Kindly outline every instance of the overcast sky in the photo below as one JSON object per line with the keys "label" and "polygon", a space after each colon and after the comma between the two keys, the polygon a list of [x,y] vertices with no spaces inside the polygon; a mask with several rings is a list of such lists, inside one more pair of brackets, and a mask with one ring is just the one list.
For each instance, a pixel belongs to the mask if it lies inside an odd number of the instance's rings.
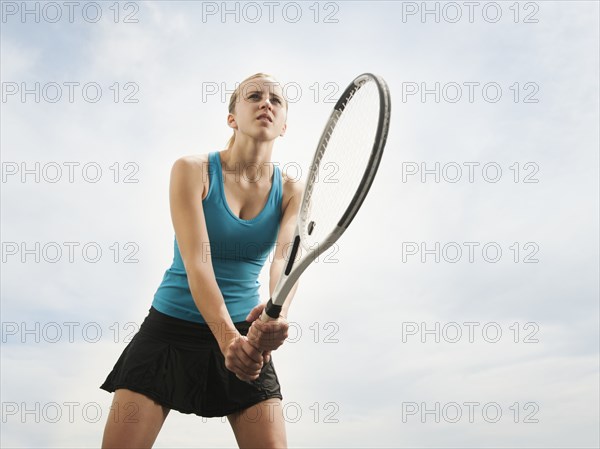
{"label": "overcast sky", "polygon": [[[290,447],[599,447],[599,392],[599,43],[598,2],[320,2],[78,2],[74,3],[1,2],[2,288],[1,446],[6,447],[99,447],[112,396],[98,388],[146,314],[163,274],[172,262],[174,235],[169,214],[168,184],[171,165],[178,157],[223,149],[231,131],[226,125],[228,95],[238,82],[257,71],[270,73],[283,83],[290,100],[287,135],[275,143],[274,160],[297,176],[304,176],[326,119],[339,93],[359,73],[374,72],[386,79],[392,95],[392,121],[381,168],[364,206],[341,241],[304,274],[291,311],[290,340],[273,355],[283,392]],[[228,424],[172,412],[154,447],[232,447],[236,444]],[[268,269],[261,274],[263,300],[268,300]]]}

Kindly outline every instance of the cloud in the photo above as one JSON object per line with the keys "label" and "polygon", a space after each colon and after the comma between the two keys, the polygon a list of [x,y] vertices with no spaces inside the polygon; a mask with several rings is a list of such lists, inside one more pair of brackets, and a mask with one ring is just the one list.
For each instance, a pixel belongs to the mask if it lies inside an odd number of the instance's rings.
{"label": "cloud", "polygon": [[[337,246],[304,273],[290,314],[295,338],[274,355],[287,407],[290,445],[340,447],[395,446],[444,446],[479,447],[486,442],[509,446],[590,446],[598,444],[598,56],[597,3],[520,3],[521,19],[536,6],[539,23],[515,23],[506,3],[500,23],[489,23],[476,14],[474,23],[421,20],[419,16],[401,16],[410,2],[383,2],[373,9],[360,2],[319,4],[319,22],[307,3],[297,24],[277,10],[273,21],[250,23],[242,10],[240,23],[203,12],[210,2],[165,5],[149,2],[139,4],[138,23],[114,23],[108,10],[99,23],[8,23],[2,27],[2,82],[59,83],[64,97],[58,103],[8,100],[2,104],[2,158],[20,171],[2,183],[2,242],[47,249],[21,262],[21,253],[7,255],[2,267],[2,394],[5,407],[21,407],[3,423],[2,444],[10,447],[98,446],[111,397],[97,388],[148,311],[152,297],[172,259],[173,233],[168,204],[169,169],[177,157],[222,149],[231,132],[225,123],[228,95],[240,79],[257,71],[273,72],[297,98],[291,103],[287,135],[276,143],[274,160],[306,168],[335,98],[354,75],[367,71],[383,74],[391,88],[393,108],[390,135],[379,174],[359,214]],[[155,447],[235,446],[235,441],[227,423],[171,413]],[[413,404],[435,407],[437,401],[450,414],[452,401],[462,405],[463,420],[453,425],[443,414],[439,422],[421,422],[420,412],[401,418]],[[503,415],[499,423],[489,423],[480,412],[473,423],[466,421],[465,401],[500,404]],[[48,405],[38,424],[22,407],[58,403],[64,418],[53,424]],[[86,415],[69,422],[66,400],[90,405]],[[498,83],[503,97],[496,103],[486,100],[481,89],[485,83]],[[103,95],[97,103],[85,100],[83,90],[87,82],[100,86]],[[481,248],[491,242],[503,250],[499,262],[486,261]],[[81,250],[89,242],[103,250],[100,261],[90,262]],[[488,182],[483,167],[489,162],[503,169],[499,182]],[[103,169],[99,182],[88,181],[83,166],[90,163]],[[485,340],[484,325],[491,332],[499,326],[503,334],[497,344]],[[450,102],[451,82],[462,88],[462,101]],[[77,82],[74,103],[68,102],[66,82]],[[464,335],[459,342],[446,341],[457,324]],[[261,275],[263,299],[269,294],[267,269]],[[476,322],[474,343],[467,342],[468,322]],[[421,98],[422,88],[434,89],[439,82],[439,102],[432,93]],[[72,263],[65,242],[78,242]],[[336,6],[338,23],[322,23]],[[58,165],[63,177],[57,182],[47,181]],[[58,262],[48,261],[57,247],[65,253]],[[479,83],[470,103],[467,81]],[[457,183],[447,180],[457,167],[463,171]],[[94,344],[88,331],[102,330],[102,338]],[[58,342],[48,343],[57,327],[63,332]],[[69,322],[75,322],[73,343],[68,342]],[[470,263],[468,242],[478,243]],[[463,253],[459,261],[449,261],[458,247]],[[67,162],[76,163],[71,184]],[[97,403],[103,419],[92,420]],[[533,413],[539,423],[523,423]],[[522,102],[529,93],[538,103]],[[22,169],[31,171],[21,183]]]}

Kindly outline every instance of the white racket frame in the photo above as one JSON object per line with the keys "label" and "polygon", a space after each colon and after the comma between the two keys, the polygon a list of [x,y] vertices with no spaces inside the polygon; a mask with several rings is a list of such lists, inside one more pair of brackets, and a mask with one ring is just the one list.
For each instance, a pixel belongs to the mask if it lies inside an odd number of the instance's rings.
{"label": "white racket frame", "polygon": [[[276,320],[289,293],[300,276],[313,261],[336,242],[346,230],[362,204],[369,190],[377,171],[383,152],[388,134],[391,108],[389,90],[385,81],[380,77],[371,73],[364,73],[354,79],[346,89],[334,107],[321,136],[312,162],[297,221],[289,259],[280,277],[271,297],[260,318],[263,321]],[[352,200],[336,226],[315,248],[306,246],[302,233],[307,231],[307,221],[312,193],[318,173],[321,159],[326,150],[328,140],[331,135],[330,130],[334,128],[348,101],[353,95],[355,91],[368,81],[374,81],[379,89],[380,103],[380,114],[377,132],[368,165],[369,169],[365,173]],[[296,256],[301,250],[305,251],[305,255],[296,261]]]}

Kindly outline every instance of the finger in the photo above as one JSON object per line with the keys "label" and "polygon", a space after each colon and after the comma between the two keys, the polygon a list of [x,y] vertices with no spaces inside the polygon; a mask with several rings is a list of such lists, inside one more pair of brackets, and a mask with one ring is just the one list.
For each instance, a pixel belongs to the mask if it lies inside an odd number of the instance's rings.
{"label": "finger", "polygon": [[257,378],[262,368],[262,364],[256,363],[236,357],[230,369],[232,371],[237,375],[244,380],[253,380]]}
{"label": "finger", "polygon": [[248,343],[254,348],[258,351],[262,350],[261,349],[261,342],[260,338],[253,335],[248,338]]}
{"label": "finger", "polygon": [[236,378],[237,378],[242,381],[247,382],[248,382],[252,379],[248,379],[245,375],[236,373]]}
{"label": "finger", "polygon": [[261,303],[254,307],[249,313],[246,318],[246,321],[251,322],[252,322],[256,321],[259,316],[261,315],[262,311],[265,307],[265,303]]}
{"label": "finger", "polygon": [[[265,327],[269,322],[265,322],[261,320],[258,319],[252,322],[252,327],[257,328],[255,329],[263,330]],[[259,315],[260,317],[260,314]]]}
{"label": "finger", "polygon": [[271,350],[275,350],[281,346],[288,337],[289,325],[287,321],[281,321],[261,322],[260,320],[256,320],[251,325],[247,334],[248,341],[256,348],[262,351]]}
{"label": "finger", "polygon": [[241,369],[240,372],[244,375],[247,380],[255,380],[259,377],[261,370],[262,367],[255,369]]}
{"label": "finger", "polygon": [[251,376],[246,375],[242,373],[236,373],[236,377],[241,380],[245,382],[250,382],[255,380],[258,379],[259,375],[260,374],[258,374]]}
{"label": "finger", "polygon": [[259,327],[256,323],[260,322],[258,321],[254,321],[251,326],[250,326],[246,335],[246,337],[250,338],[252,336],[256,337],[259,336],[262,331],[261,331],[260,325]]}
{"label": "finger", "polygon": [[234,373],[238,379],[243,380],[241,381],[249,382],[255,380],[259,377],[260,373],[260,371],[253,374],[248,374],[241,370],[236,370]]}
{"label": "finger", "polygon": [[233,363],[242,369],[247,373],[253,373],[260,370],[262,368],[263,360],[262,353],[245,340],[245,336],[244,339],[240,339],[239,344],[235,345],[232,349]]}
{"label": "finger", "polygon": [[246,336],[251,345],[258,349],[260,348],[262,341],[264,338],[263,332],[261,331],[259,327],[255,326],[255,325],[258,321],[257,319],[252,325],[248,331],[247,335]]}
{"label": "finger", "polygon": [[253,380],[251,376],[244,370],[238,360],[230,356],[226,361],[225,365],[227,369],[235,374],[238,379],[245,381]]}
{"label": "finger", "polygon": [[241,347],[243,352],[248,358],[250,360],[256,363],[263,364],[263,359],[261,351],[260,351],[248,341],[243,341]]}
{"label": "finger", "polygon": [[269,349],[268,351],[264,351],[263,354],[264,363],[266,364],[269,363],[269,362],[271,358],[271,352]]}
{"label": "finger", "polygon": [[276,349],[283,344],[286,337],[283,333],[274,334],[257,333],[250,334],[248,341],[253,347],[261,351],[264,351]]}
{"label": "finger", "polygon": [[230,350],[228,353],[228,359],[226,360],[233,368],[242,369],[246,372],[252,372],[259,371],[262,367],[263,360],[261,352],[255,348],[246,341],[246,337],[242,337],[230,346]]}
{"label": "finger", "polygon": [[275,349],[280,346],[287,339],[288,335],[289,327],[287,324],[282,324],[277,324],[266,326],[262,329],[261,334],[259,340],[261,349]]}
{"label": "finger", "polygon": [[275,320],[267,322],[257,321],[253,322],[252,326],[264,333],[269,334],[278,335],[276,334],[286,332],[289,328],[289,323],[286,321]]}

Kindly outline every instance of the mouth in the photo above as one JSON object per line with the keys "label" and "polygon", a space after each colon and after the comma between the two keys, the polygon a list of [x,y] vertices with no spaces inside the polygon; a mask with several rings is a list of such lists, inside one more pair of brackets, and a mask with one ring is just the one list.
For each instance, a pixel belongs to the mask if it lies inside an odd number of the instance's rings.
{"label": "mouth", "polygon": [[262,114],[256,118],[258,119],[256,120],[263,120],[267,121],[271,123],[273,122],[272,118],[267,114]]}

